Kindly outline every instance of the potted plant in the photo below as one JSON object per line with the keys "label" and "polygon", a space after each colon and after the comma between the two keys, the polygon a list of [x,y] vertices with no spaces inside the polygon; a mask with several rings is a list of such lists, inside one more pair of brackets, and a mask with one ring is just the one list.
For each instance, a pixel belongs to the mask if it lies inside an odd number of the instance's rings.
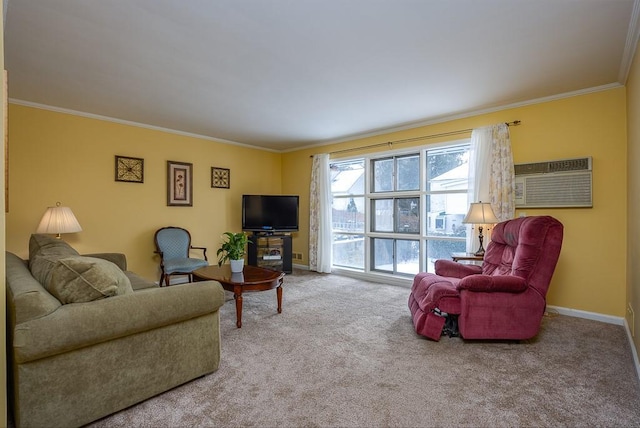
{"label": "potted plant", "polygon": [[230,260],[231,270],[233,272],[243,272],[244,258],[246,252],[246,246],[248,242],[248,236],[243,232],[234,233],[232,232],[226,232],[222,235],[225,240],[217,251],[218,261],[218,265],[221,266],[228,260]]}

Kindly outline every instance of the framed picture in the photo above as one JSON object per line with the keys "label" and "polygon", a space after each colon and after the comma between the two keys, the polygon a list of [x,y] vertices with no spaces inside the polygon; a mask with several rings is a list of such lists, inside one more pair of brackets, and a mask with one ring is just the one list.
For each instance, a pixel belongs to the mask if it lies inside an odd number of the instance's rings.
{"label": "framed picture", "polygon": [[230,169],[213,167],[211,169],[211,188],[223,188],[230,189]]}
{"label": "framed picture", "polygon": [[192,183],[192,165],[193,164],[173,161],[167,161],[167,206],[193,206],[192,195],[193,188]]}
{"label": "framed picture", "polygon": [[139,183],[143,183],[144,179],[144,160],[141,158],[128,157],[116,155],[115,158],[115,181]]}

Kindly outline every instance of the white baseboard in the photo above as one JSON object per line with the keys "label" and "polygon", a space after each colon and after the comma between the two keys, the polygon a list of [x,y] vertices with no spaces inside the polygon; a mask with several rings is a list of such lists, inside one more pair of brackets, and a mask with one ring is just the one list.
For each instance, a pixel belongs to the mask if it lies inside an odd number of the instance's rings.
{"label": "white baseboard", "polygon": [[358,270],[353,270],[346,268],[333,268],[332,273],[370,282],[376,282],[391,285],[401,286],[410,288],[413,281],[413,276],[405,276],[389,274],[390,273],[373,272],[365,273]]}
{"label": "white baseboard", "polygon": [[547,305],[547,312],[554,312],[563,315],[587,319],[623,326],[626,332],[629,344],[631,350],[638,379],[640,379],[640,362],[634,341],[628,324],[625,318],[612,316],[596,313],[573,309]]}
{"label": "white baseboard", "polygon": [[624,318],[607,315],[585,311],[574,309],[555,306],[547,305],[547,312],[554,312],[562,315],[593,320],[603,322],[610,324],[620,325],[624,325]]}
{"label": "white baseboard", "polygon": [[640,378],[640,362],[636,348],[634,342],[632,334],[626,319],[624,319],[624,326],[627,333],[627,335],[632,353],[638,376],[639,380]]}
{"label": "white baseboard", "polygon": [[297,269],[304,270],[310,270],[308,265],[293,264],[292,267]]}

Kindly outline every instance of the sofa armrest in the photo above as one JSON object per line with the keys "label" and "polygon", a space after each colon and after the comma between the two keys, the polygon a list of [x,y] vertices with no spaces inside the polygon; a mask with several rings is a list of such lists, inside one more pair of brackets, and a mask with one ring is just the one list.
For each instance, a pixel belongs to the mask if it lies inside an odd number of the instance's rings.
{"label": "sofa armrest", "polygon": [[19,324],[15,328],[13,343],[16,363],[21,363],[46,357],[93,345],[195,318],[217,311],[224,303],[224,290],[218,281],[205,281],[162,288],[151,288],[91,302],[64,305],[49,315]]}
{"label": "sofa armrest", "polygon": [[440,259],[435,261],[435,273],[440,276],[458,278],[463,278],[470,275],[476,275],[482,273],[482,267],[478,265],[463,264],[449,260],[444,259]]}
{"label": "sofa armrest", "polygon": [[127,264],[126,255],[122,253],[94,253],[92,254],[84,254],[83,256],[103,259],[111,262],[115,264],[123,271],[127,271]]}
{"label": "sofa armrest", "polygon": [[527,288],[527,284],[524,278],[513,276],[500,276],[478,275],[471,275],[460,280],[456,287],[459,290],[466,290],[478,292],[502,292],[519,293],[525,291]]}

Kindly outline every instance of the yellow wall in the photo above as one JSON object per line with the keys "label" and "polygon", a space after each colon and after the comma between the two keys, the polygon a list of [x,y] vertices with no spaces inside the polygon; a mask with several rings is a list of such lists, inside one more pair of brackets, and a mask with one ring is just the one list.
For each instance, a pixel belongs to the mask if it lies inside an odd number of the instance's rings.
{"label": "yellow wall", "polygon": [[640,235],[640,170],[638,166],[640,162],[640,115],[640,44],[634,58],[627,84],[628,154],[627,158],[628,172],[628,230],[627,234],[630,238],[628,244],[627,295],[626,304],[632,308],[634,316],[627,312],[627,322],[634,335],[634,342],[638,353],[640,354],[640,341],[636,338],[640,331],[640,279],[640,243],[637,239]]}
{"label": "yellow wall", "polygon": [[[26,258],[29,238],[46,208],[58,201],[72,208],[84,230],[63,237],[81,252],[115,251],[127,253],[130,268],[149,279],[158,280],[158,260],[153,254],[153,233],[157,228],[171,224],[189,228],[194,238],[194,244],[207,246],[212,261],[223,231],[240,229],[240,206],[242,193],[280,193],[300,195],[300,232],[294,235],[293,251],[303,253],[302,265],[308,261],[308,209],[311,154],[516,120],[521,120],[523,125],[509,129],[516,163],[576,157],[593,156],[594,207],[590,209],[551,209],[525,210],[528,215],[551,214],[565,224],[565,238],[560,259],[548,296],[548,304],[615,316],[624,316],[627,298],[635,308],[640,307],[640,268],[632,264],[627,280],[627,260],[637,260],[640,244],[630,238],[627,254],[627,236],[639,236],[638,226],[640,175],[634,168],[640,160],[640,126],[635,119],[640,113],[640,68],[637,55],[628,88],[615,89],[495,112],[409,130],[282,154],[219,143],[207,140],[17,105],[9,105],[10,177],[10,211],[6,216],[6,249]],[[166,160],[194,163],[194,207],[166,207]],[[114,158],[115,154],[145,158],[145,184],[114,182]],[[210,170],[212,166],[231,168],[231,190],[210,188]],[[443,138],[413,145],[447,141]],[[627,144],[627,116],[629,120],[629,148]]]}
{"label": "yellow wall", "polygon": [[[191,232],[193,245],[208,246],[209,261],[213,260],[224,231],[241,229],[241,194],[246,193],[281,193],[281,154],[275,153],[164,132],[34,108],[9,104],[10,169],[10,211],[7,215],[6,248],[22,257],[27,257],[29,236],[34,232],[47,206],[52,206],[58,201],[72,209],[83,229],[80,233],[64,235],[64,239],[82,253],[106,251],[124,252],[127,256],[130,269],[149,279],[159,280],[158,260],[154,253],[153,235],[158,228],[170,225],[185,227]],[[166,205],[166,160],[193,163],[193,207],[170,207]],[[116,182],[114,178],[114,155],[144,158],[144,184]],[[231,189],[211,188],[210,171],[212,166],[229,168],[231,172]]]}
{"label": "yellow wall", "polygon": [[[309,156],[313,154],[425,135],[429,135],[521,119],[522,125],[510,128],[515,163],[521,163],[565,158],[593,156],[593,191],[594,207],[587,209],[526,209],[526,215],[550,214],[562,221],[566,229],[561,257],[548,294],[548,304],[558,306],[621,317],[625,310],[626,232],[626,136],[625,89],[621,87],[605,91],[543,103],[530,105],[414,129],[283,154],[283,192],[301,194],[301,231],[308,230],[308,195],[311,160]],[[308,254],[308,235],[302,232],[294,244],[294,251],[303,253],[306,261]],[[425,140],[431,144],[445,140]],[[402,148],[410,146],[403,143]]]}
{"label": "yellow wall", "polygon": [[[294,235],[293,251],[303,253],[302,265],[308,261],[308,213],[311,154],[412,137],[470,128],[506,121],[521,120],[522,126],[510,128],[516,163],[575,157],[592,156],[594,161],[594,207],[590,209],[553,209],[525,210],[528,215],[551,214],[565,224],[565,238],[562,254],[548,296],[548,304],[615,316],[624,316],[626,303],[627,188],[626,173],[626,90],[619,88],[481,115],[409,130],[321,147],[280,154],[28,107],[10,104],[10,212],[7,216],[6,248],[26,257],[28,240],[46,207],[59,201],[72,208],[84,228],[83,232],[64,237],[81,252],[119,251],[127,254],[131,269],[151,279],[158,280],[157,260],[153,254],[153,233],[157,228],[171,224],[187,227],[194,235],[194,243],[207,246],[212,259],[223,231],[240,229],[240,198],[243,193],[274,193],[299,194],[301,198],[300,232]],[[166,207],[166,160],[194,163],[194,208]],[[145,158],[145,184],[114,182],[114,158],[116,154]],[[210,188],[210,166],[230,168],[232,188],[228,190]],[[446,140],[427,140],[430,144]]]}

